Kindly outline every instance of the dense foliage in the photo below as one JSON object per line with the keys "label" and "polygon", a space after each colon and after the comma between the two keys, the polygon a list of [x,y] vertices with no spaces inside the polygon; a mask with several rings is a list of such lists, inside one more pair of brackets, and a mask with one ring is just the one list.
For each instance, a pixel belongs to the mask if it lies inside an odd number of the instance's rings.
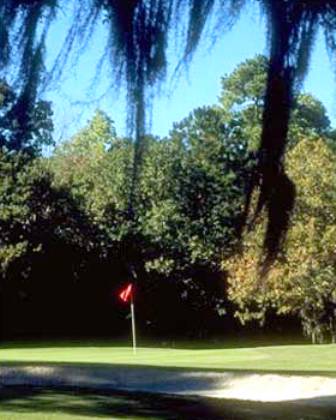
{"label": "dense foliage", "polygon": [[20,102],[17,93],[4,80],[0,80],[0,148],[9,152],[22,152],[33,157],[39,155],[44,147],[54,145],[52,134],[53,128],[51,104],[49,102],[40,100],[35,103],[24,120],[20,107]]}
{"label": "dense foliage", "polygon": [[[161,302],[166,298],[161,289],[169,284],[174,293],[174,299],[197,311],[199,319],[202,310],[223,311],[223,288],[220,283],[219,269],[221,258],[232,253],[241,226],[243,200],[249,161],[246,142],[239,140],[234,131],[225,125],[216,109],[204,108],[197,110],[173,129],[170,138],[160,140],[148,137],[146,141],[146,153],[135,203],[135,217],[128,212],[128,203],[132,165],[132,143],[127,139],[117,138],[110,122],[104,114],[98,112],[89,125],[71,140],[58,148],[50,162],[58,185],[68,188],[95,225],[104,231],[107,242],[101,245],[101,253],[108,255],[111,245],[122,254],[124,269],[130,273],[135,270],[145,300],[147,292]],[[167,317],[172,315],[168,312],[160,315]],[[157,318],[160,314],[150,314]]]}
{"label": "dense foliage", "polygon": [[335,281],[336,275],[335,250],[336,214],[336,155],[323,140],[303,140],[290,151],[288,158],[288,170],[296,182],[298,190],[297,202],[293,216],[291,229],[285,245],[286,252],[270,271],[265,279],[261,281],[258,275],[258,262],[265,221],[262,216],[255,230],[246,235],[241,255],[237,255],[223,263],[230,273],[229,284],[229,295],[238,307],[236,314],[242,322],[257,319],[264,322],[268,312],[274,311],[279,314],[295,314],[300,317],[305,333],[312,337],[313,343],[331,339],[334,343],[336,339],[336,286]]}
{"label": "dense foliage", "polygon": [[[246,215],[250,214],[250,194],[258,190],[259,195],[256,216],[262,209],[267,208],[268,223],[265,231],[264,250],[267,258],[263,260],[264,271],[271,265],[280,249],[288,229],[290,216],[295,200],[295,186],[284,170],[284,157],[288,139],[288,131],[296,91],[303,81],[308,69],[311,54],[318,31],[323,30],[327,46],[332,54],[336,49],[336,5],[334,0],[250,0],[135,0],[127,2],[115,0],[83,0],[80,9],[77,3],[63,0],[8,0],[0,4],[0,72],[9,75],[14,66],[14,73],[21,89],[16,106],[24,130],[28,123],[30,113],[42,89],[55,75],[60,76],[71,51],[77,46],[77,52],[84,50],[97,24],[102,22],[107,30],[107,43],[102,59],[112,58],[112,73],[119,85],[120,81],[125,83],[128,97],[130,131],[135,134],[129,203],[129,213],[134,214],[133,203],[138,185],[145,143],[146,123],[146,109],[151,97],[150,91],[165,75],[168,45],[172,32],[183,38],[183,49],[182,62],[188,62],[197,48],[207,23],[211,23],[211,33],[214,39],[235,22],[246,5],[256,4],[265,18],[267,32],[269,64],[267,68],[266,86],[257,167],[246,197]],[[46,72],[44,57],[48,32],[52,22],[65,10],[70,16],[71,24],[60,52],[50,73]]]}
{"label": "dense foliage", "polygon": [[[263,112],[266,86],[268,61],[265,56],[257,55],[256,57],[247,60],[241,64],[229,75],[222,78],[222,91],[220,97],[220,104],[222,112],[225,114],[225,118],[228,122],[235,120],[241,134],[248,143],[251,150],[257,151],[260,145],[261,132],[262,128],[262,116]],[[332,136],[330,122],[323,104],[309,93],[300,93],[297,91],[294,97],[293,106],[289,127],[288,140],[290,149],[302,139],[315,137],[318,138],[322,136],[327,137]]]}
{"label": "dense foliage", "polygon": [[[133,185],[135,144],[128,138],[118,137],[111,118],[98,110],[88,125],[66,142],[59,145],[49,157],[41,156],[41,147],[50,138],[50,112],[31,114],[31,128],[18,150],[11,146],[11,139],[18,135],[14,126],[5,125],[14,93],[5,83],[1,108],[0,134],[5,138],[0,155],[0,272],[0,287],[3,329],[6,334],[118,334],[125,330],[125,309],[117,302],[117,292],[123,283],[131,280],[136,283],[139,326],[147,333],[197,334],[232,329],[234,313],[242,323],[255,319],[263,322],[276,314],[299,318],[306,333],[316,341],[335,339],[335,249],[334,245],[336,204],[335,153],[333,134],[323,105],[309,94],[299,94],[295,99],[290,128],[291,143],[286,169],[297,185],[297,202],[291,223],[291,229],[280,258],[262,280],[259,275],[262,247],[267,221],[261,210],[253,230],[246,231],[241,240],[244,225],[245,197],[256,167],[256,144],[262,125],[263,94],[266,84],[265,58],[257,57],[244,63],[223,80],[219,105],[195,109],[188,117],[175,125],[167,138],[144,137],[143,161],[130,212],[130,198]],[[258,199],[252,194],[251,205],[256,205]]]}
{"label": "dense foliage", "polygon": [[[78,208],[68,191],[53,186],[53,177],[45,168],[43,163],[37,160],[31,163],[22,155],[12,155],[2,152],[0,158],[1,177],[0,182],[0,261],[1,267],[0,290],[3,316],[4,332],[50,333],[67,321],[65,314],[73,318],[76,284],[81,281],[91,255],[95,252],[99,237],[85,215]],[[71,312],[65,310],[73,307]]]}

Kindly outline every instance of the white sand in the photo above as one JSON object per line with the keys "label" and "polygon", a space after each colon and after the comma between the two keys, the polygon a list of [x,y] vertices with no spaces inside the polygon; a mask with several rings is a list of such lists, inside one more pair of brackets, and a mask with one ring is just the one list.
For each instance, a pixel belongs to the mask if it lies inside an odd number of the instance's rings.
{"label": "white sand", "polygon": [[271,401],[286,401],[327,397],[334,397],[336,406],[336,379],[318,376],[309,376],[305,377],[301,376],[286,376],[271,374],[252,374],[242,377],[234,377],[234,375],[222,384],[218,383],[218,388],[203,392],[201,395],[219,398],[225,398],[246,400],[270,402]]}
{"label": "white sand", "polygon": [[336,378],[321,376],[310,376],[230,372],[215,372],[201,371],[193,372],[174,369],[140,368],[133,368],[117,366],[113,367],[86,367],[58,366],[0,366],[0,385],[36,385],[47,386],[58,385],[151,392],[165,393],[181,395],[196,395],[209,397],[259,401],[280,401],[303,400],[313,403],[320,403],[324,399],[336,406]]}

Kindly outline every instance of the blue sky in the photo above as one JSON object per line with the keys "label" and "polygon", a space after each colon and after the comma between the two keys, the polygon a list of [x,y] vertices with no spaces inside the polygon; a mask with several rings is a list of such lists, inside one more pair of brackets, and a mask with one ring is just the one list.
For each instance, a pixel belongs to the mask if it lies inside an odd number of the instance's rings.
{"label": "blue sky", "polygon": [[[230,73],[239,63],[260,53],[266,53],[265,25],[258,12],[252,8],[245,11],[233,29],[219,38],[214,46],[207,39],[203,41],[187,71],[183,71],[177,79],[172,77],[176,64],[176,55],[171,47],[167,80],[162,86],[160,94],[156,96],[153,103],[151,133],[161,136],[167,135],[173,123],[185,117],[196,107],[215,104],[220,92],[220,78]],[[53,101],[55,116],[55,140],[60,141],[68,138],[86,124],[97,108],[104,110],[114,120],[118,134],[122,135],[126,133],[126,106],[123,89],[109,88],[111,81],[108,66],[106,66],[98,82],[92,86],[96,65],[105,47],[105,31],[99,27],[89,48],[76,65],[70,60],[59,83],[46,93],[46,98]],[[322,101],[334,126],[336,125],[336,83],[321,33],[316,43],[309,72],[302,90],[311,93]],[[65,14],[62,20],[53,28],[49,38],[49,46],[52,52],[48,58],[50,63],[61,45],[68,23]]]}

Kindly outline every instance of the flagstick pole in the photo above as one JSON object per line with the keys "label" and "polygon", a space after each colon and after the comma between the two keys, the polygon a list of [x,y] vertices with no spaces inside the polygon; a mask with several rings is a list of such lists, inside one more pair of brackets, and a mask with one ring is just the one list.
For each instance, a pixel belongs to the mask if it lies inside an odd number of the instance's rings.
{"label": "flagstick pole", "polygon": [[136,332],[135,319],[134,304],[133,300],[133,296],[131,296],[131,311],[132,329],[132,334],[133,350],[133,354],[136,354]]}

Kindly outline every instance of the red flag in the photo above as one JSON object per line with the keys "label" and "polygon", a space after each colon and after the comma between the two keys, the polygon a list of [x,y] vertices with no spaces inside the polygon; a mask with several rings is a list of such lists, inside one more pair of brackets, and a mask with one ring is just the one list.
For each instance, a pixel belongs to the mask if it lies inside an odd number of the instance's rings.
{"label": "red flag", "polygon": [[132,296],[133,292],[133,285],[134,284],[130,283],[120,292],[119,297],[122,301],[126,303],[129,302]]}

